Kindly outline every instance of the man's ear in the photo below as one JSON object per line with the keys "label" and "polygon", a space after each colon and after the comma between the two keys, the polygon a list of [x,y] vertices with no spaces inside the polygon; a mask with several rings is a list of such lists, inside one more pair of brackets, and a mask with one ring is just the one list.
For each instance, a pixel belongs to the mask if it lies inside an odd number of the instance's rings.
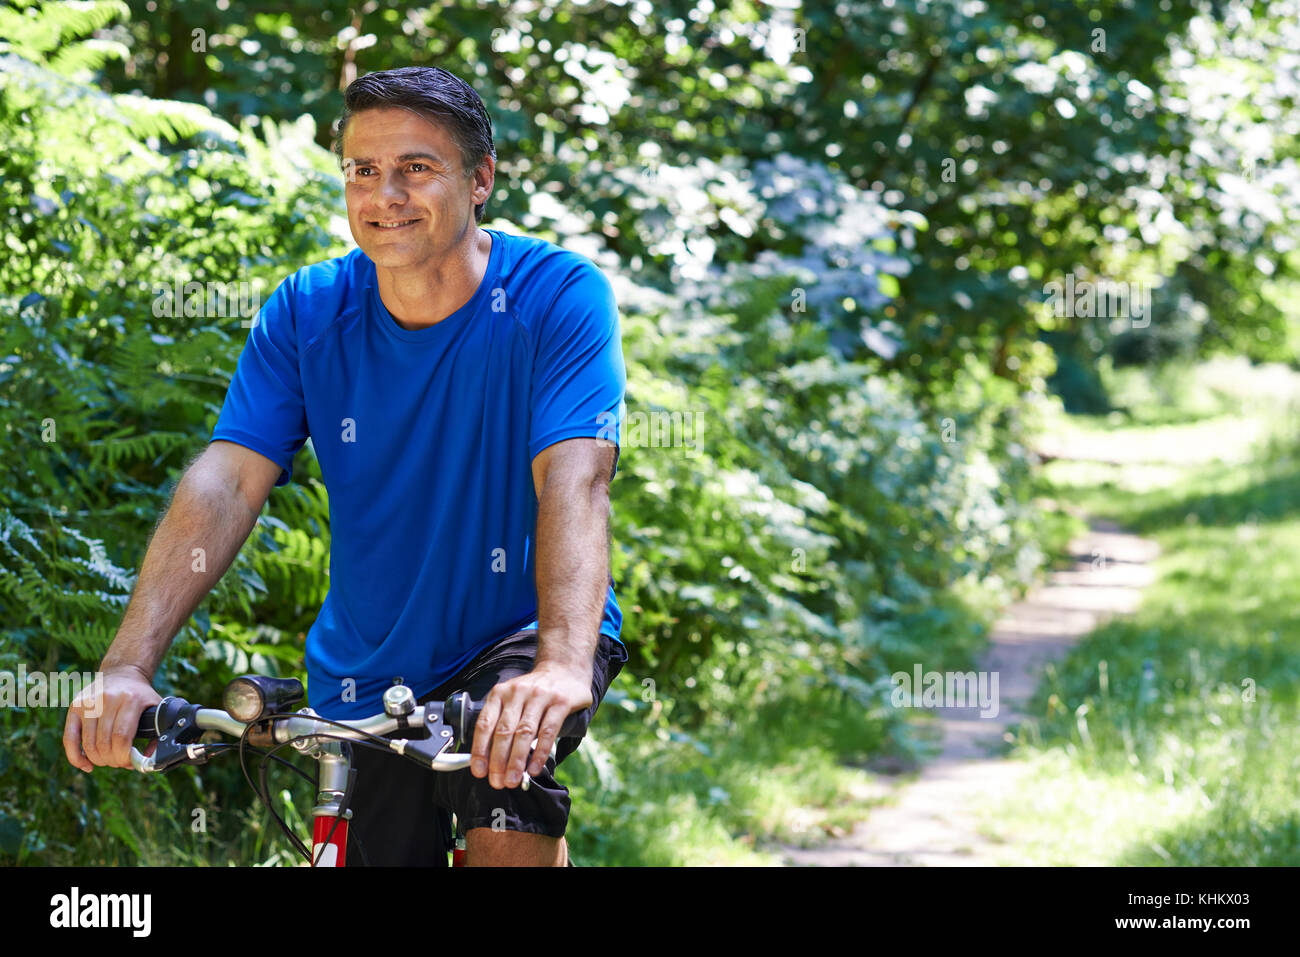
{"label": "man's ear", "polygon": [[470,174],[475,184],[471,193],[475,206],[485,203],[491,196],[493,190],[495,178],[495,161],[491,155],[486,155],[482,163]]}

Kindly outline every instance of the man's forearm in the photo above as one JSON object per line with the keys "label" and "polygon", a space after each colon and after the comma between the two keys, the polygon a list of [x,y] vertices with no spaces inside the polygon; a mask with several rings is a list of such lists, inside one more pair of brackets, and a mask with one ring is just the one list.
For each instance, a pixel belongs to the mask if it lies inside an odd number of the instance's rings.
{"label": "man's forearm", "polygon": [[609,569],[608,546],[609,495],[604,483],[548,483],[539,502],[537,525],[537,578],[539,635],[537,665],[559,666],[574,671],[589,671],[593,662],[607,594]]}
{"label": "man's forearm", "polygon": [[168,510],[152,537],[127,609],[116,636],[101,665],[101,671],[134,667],[151,680],[178,630],[229,567],[258,518],[234,485],[209,472],[190,470],[180,482]]}

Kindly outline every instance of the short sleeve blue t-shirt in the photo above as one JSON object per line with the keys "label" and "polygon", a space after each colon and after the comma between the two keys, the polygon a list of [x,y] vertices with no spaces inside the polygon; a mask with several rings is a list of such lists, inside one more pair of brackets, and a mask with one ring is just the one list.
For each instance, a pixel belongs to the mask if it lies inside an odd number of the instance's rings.
{"label": "short sleeve blue t-shirt", "polygon": [[[408,331],[397,324],[380,299],[375,265],[361,250],[299,270],[284,281],[261,308],[238,363],[212,438],[237,443],[270,458],[284,469],[276,484],[289,482],[294,455],[309,437],[328,490],[331,528],[330,589],[305,642],[310,705],[325,717],[356,718],[382,711],[381,694],[398,675],[421,697],[448,680],[475,656],[514,631],[537,625],[534,536],[538,506],[530,463],[541,450],[566,438],[593,437],[616,442],[626,379],[616,304],[609,281],[589,259],[540,239],[487,230],[493,239],[487,271],[470,301],[436,325]],[[610,579],[600,631],[618,640],[623,620]]]}

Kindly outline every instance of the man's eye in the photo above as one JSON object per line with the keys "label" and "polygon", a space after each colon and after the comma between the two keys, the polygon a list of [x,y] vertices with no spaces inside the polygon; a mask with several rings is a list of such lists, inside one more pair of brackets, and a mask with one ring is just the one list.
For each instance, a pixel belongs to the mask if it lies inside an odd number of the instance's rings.
{"label": "man's eye", "polygon": [[422,163],[414,163],[410,165],[410,169],[416,172],[428,169],[427,165]]}

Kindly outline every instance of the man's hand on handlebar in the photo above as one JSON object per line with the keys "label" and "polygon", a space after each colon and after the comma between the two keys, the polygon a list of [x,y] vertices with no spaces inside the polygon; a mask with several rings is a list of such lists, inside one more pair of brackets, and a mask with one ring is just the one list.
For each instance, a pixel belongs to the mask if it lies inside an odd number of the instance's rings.
{"label": "man's hand on handlebar", "polygon": [[[142,672],[130,666],[103,672],[89,688],[83,690],[68,709],[63,740],[66,756],[70,764],[88,773],[96,766],[131,768],[130,752],[133,739],[137,736],[139,720],[144,709],[163,700]],[[154,752],[152,744],[147,754]]]}
{"label": "man's hand on handlebar", "polygon": [[[487,776],[493,788],[518,787],[526,770],[532,777],[541,774],[566,719],[572,714],[593,704],[590,667],[581,672],[543,664],[528,673],[497,684],[488,694],[474,731],[470,772],[477,777]],[[537,748],[530,759],[535,742]]]}

